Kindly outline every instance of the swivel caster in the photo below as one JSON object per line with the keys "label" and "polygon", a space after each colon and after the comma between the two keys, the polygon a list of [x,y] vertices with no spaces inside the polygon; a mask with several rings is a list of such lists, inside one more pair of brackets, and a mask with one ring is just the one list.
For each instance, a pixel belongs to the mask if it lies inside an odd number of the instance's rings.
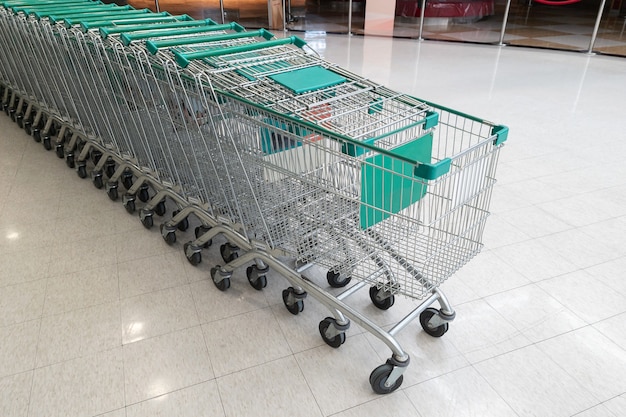
{"label": "swivel caster", "polygon": [[129,171],[124,171],[121,178],[122,178],[122,184],[127,190],[131,188],[133,184],[133,174]]}
{"label": "swivel caster", "polygon": [[[189,226],[189,223],[188,218],[184,218],[184,219],[180,221],[177,225],[177,227],[180,231],[184,231],[183,232],[187,230]],[[180,210],[174,210],[172,214],[173,217],[177,216],[180,212]]]}
{"label": "swivel caster", "polygon": [[142,184],[137,194],[137,198],[139,198],[139,200],[143,202],[147,202],[150,197],[149,195],[148,188],[149,188],[148,185],[144,184]]}
{"label": "swivel caster", "polygon": [[109,178],[113,177],[114,173],[115,175],[115,170],[116,166],[115,161],[111,159],[108,159],[105,164],[104,171],[105,175]]}
{"label": "swivel caster", "polygon": [[184,243],[184,251],[186,256],[188,260],[191,265],[196,266],[202,261],[202,257],[201,248],[192,244],[192,242]]}
{"label": "swivel caster", "polygon": [[392,293],[381,288],[380,289],[375,286],[371,286],[369,292],[370,298],[373,304],[378,308],[382,310],[386,310],[390,308],[395,302],[395,298]]}
{"label": "swivel caster", "polygon": [[[377,394],[387,394],[392,392],[399,388],[403,381],[403,376],[402,374],[409,363],[394,365],[394,359],[390,359],[384,364],[374,369],[370,375],[369,381],[372,388]],[[391,377],[395,380],[390,381]]]}
{"label": "swivel caster", "polygon": [[106,185],[106,191],[108,196],[112,201],[116,201],[118,198],[118,185],[117,181],[108,181]]}
{"label": "swivel caster", "polygon": [[154,208],[154,213],[158,215],[159,216],[163,216],[166,212],[166,206],[165,199],[162,199]]}
{"label": "swivel caster", "polygon": [[102,172],[100,171],[93,171],[91,175],[93,184],[96,188],[100,189],[104,186]]}
{"label": "swivel caster", "polygon": [[73,169],[75,168],[75,163],[74,154],[73,152],[69,152],[66,156],[66,166],[67,164],[68,168]]}
{"label": "swivel caster", "polygon": [[16,114],[15,119],[15,121],[19,128],[23,128],[24,117],[23,114]]}
{"label": "swivel caster", "polygon": [[145,228],[150,229],[153,225],[153,216],[154,212],[152,210],[148,210],[142,209],[140,212],[140,219],[142,224]]}
{"label": "swivel caster", "polygon": [[220,253],[225,263],[228,263],[237,258],[238,258],[238,252],[237,254],[238,247],[229,243],[227,243],[220,246]]}
{"label": "swivel caster", "polygon": [[[203,225],[195,228],[195,235],[196,239],[208,232],[211,228]],[[208,248],[210,247],[212,243],[212,239],[210,239],[204,244],[203,248]]]}
{"label": "swivel caster", "polygon": [[443,320],[452,320],[454,316],[449,317],[442,316],[441,311],[434,308],[428,308],[421,313],[419,318],[421,326],[426,333],[433,337],[440,337],[444,335],[448,330],[449,326],[448,322]]}
{"label": "swivel caster", "polygon": [[342,325],[338,324],[335,318],[327,317],[319,323],[319,330],[323,340],[325,341],[325,343],[334,348],[338,348],[340,346],[344,343],[346,339],[345,332],[349,327],[349,322]]}
{"label": "swivel caster", "polygon": [[51,143],[51,138],[49,135],[45,135],[42,140],[42,143],[45,149],[49,151],[52,148]]}
{"label": "swivel caster", "polygon": [[261,290],[266,287],[267,283],[266,275],[269,270],[269,267],[266,267],[262,270],[255,265],[247,267],[246,274],[249,282],[252,287],[257,290]]}
{"label": "swivel caster", "polygon": [[136,209],[135,204],[135,196],[130,194],[124,194],[123,198],[122,199],[123,205],[126,210],[129,214],[133,214],[134,213]]}
{"label": "swivel caster", "polygon": [[102,152],[96,149],[93,149],[91,152],[91,158],[94,165],[98,165],[99,162],[102,156]]}
{"label": "swivel caster", "polygon": [[219,265],[217,265],[211,269],[210,274],[211,272],[211,277],[216,287],[221,291],[227,290],[230,286],[230,273],[224,273]]}
{"label": "swivel caster", "polygon": [[306,292],[297,293],[293,287],[290,287],[282,291],[282,298],[285,306],[290,313],[294,315],[297,315],[304,310],[304,305],[303,301],[306,296]]}
{"label": "swivel caster", "polygon": [[41,142],[42,139],[41,134],[41,130],[37,128],[34,128],[32,132],[32,136],[35,142]]}
{"label": "swivel caster", "polygon": [[333,270],[329,270],[327,273],[327,281],[330,286],[335,288],[339,288],[344,287],[351,281],[351,277],[350,276],[346,277],[342,277],[340,273]]}
{"label": "swivel caster", "polygon": [[55,151],[58,158],[62,159],[65,157],[64,148],[63,144],[57,144],[55,148]]}
{"label": "swivel caster", "polygon": [[163,238],[168,245],[173,245],[176,241],[176,232],[175,234],[176,228],[174,227],[164,225],[166,224],[161,224],[160,227],[160,231]]}
{"label": "swivel caster", "polygon": [[77,175],[81,178],[85,179],[87,175],[86,168],[86,162],[84,161],[79,161],[76,168],[77,172]]}
{"label": "swivel caster", "polygon": [[28,136],[31,136],[32,134],[32,122],[28,120],[25,120],[23,124],[23,128],[25,132]]}

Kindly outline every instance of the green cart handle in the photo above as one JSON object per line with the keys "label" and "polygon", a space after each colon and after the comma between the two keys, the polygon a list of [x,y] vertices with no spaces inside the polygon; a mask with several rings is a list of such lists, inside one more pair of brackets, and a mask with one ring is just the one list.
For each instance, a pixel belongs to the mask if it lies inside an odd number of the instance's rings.
{"label": "green cart handle", "polygon": [[216,42],[255,37],[262,37],[268,40],[274,38],[274,35],[270,32],[264,29],[259,29],[261,30],[246,32],[242,32],[231,34],[189,38],[181,39],[156,40],[152,41],[146,41],[146,46],[151,54],[156,54],[160,48],[165,48],[196,44]]}
{"label": "green cart handle", "polygon": [[40,20],[45,17],[49,18],[52,23],[91,16],[107,16],[116,13],[124,12],[133,10],[131,6],[119,6],[117,7],[103,9],[99,7],[98,8],[74,10],[66,12],[63,10],[57,9],[53,11],[35,13],[35,16]]}
{"label": "green cart handle", "polygon": [[292,44],[300,48],[302,48],[307,43],[300,38],[295,36],[285,38],[267,41],[238,46],[186,53],[178,51],[174,51],[176,61],[181,68],[186,68],[190,63],[190,61],[200,59],[232,54],[247,52],[278,46]]}
{"label": "green cart handle", "polygon": [[100,28],[100,34],[104,40],[109,36],[122,33],[160,29],[186,28],[204,26],[215,26],[218,24],[211,19],[206,19],[202,20],[183,21],[170,23],[161,23],[157,25],[130,25],[123,27],[106,27]]}
{"label": "green cart handle", "polygon": [[155,37],[161,37],[181,35],[188,35],[212,32],[228,29],[234,29],[238,32],[242,32],[246,30],[240,25],[235,23],[234,25],[229,24],[227,25],[217,25],[198,27],[179,29],[159,30],[162,28],[153,26],[151,31],[145,31],[141,33],[122,33],[120,37],[124,45],[127,46],[132,42],[138,40],[147,39]]}
{"label": "green cart handle", "polygon": [[191,21],[194,19],[187,14],[179,15],[172,15],[167,12],[162,12],[160,13],[152,13],[150,17],[142,18],[115,19],[101,20],[89,20],[81,21],[80,23],[82,31],[86,32],[93,29],[98,29],[107,27],[130,26],[130,25],[143,24],[163,23],[170,22]]}
{"label": "green cart handle", "polygon": [[76,0],[57,0],[59,1],[51,0],[42,1],[14,0],[8,0],[6,1],[0,2],[0,6],[9,9],[9,8],[18,7],[42,6],[45,5],[50,6],[67,4],[78,3],[88,4],[92,3],[99,4],[104,4],[100,1],[82,0],[84,1]]}
{"label": "green cart handle", "polygon": [[76,9],[95,8],[100,8],[106,6],[110,6],[112,5],[98,4],[93,4],[87,3],[83,1],[75,1],[70,3],[66,3],[62,5],[47,4],[41,5],[27,5],[11,6],[9,9],[16,13],[21,12],[28,15],[37,13],[38,12],[47,12],[52,11],[57,12],[63,10],[71,11]]}
{"label": "green cart handle", "polygon": [[108,13],[98,13],[83,15],[76,16],[72,18],[63,18],[66,27],[69,28],[75,25],[79,25],[83,21],[88,21],[96,19],[107,19],[111,20],[116,19],[132,18],[137,17],[148,15],[152,13],[150,9],[143,9],[141,10],[123,10],[117,11],[113,10]]}

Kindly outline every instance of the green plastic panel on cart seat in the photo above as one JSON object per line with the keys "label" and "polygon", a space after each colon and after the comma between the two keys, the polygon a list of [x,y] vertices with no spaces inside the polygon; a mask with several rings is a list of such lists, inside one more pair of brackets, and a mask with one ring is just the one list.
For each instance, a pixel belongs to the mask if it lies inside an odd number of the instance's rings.
{"label": "green plastic panel on cart seat", "polygon": [[[361,170],[361,196],[360,217],[360,228],[366,229],[384,220],[417,202],[425,195],[427,188],[425,183],[415,179],[414,165],[383,155],[378,155],[364,159]],[[433,136],[431,133],[404,144],[392,150],[392,153],[404,156],[429,164],[431,160]]]}
{"label": "green plastic panel on cart seat", "polygon": [[296,94],[301,94],[306,92],[313,91],[334,86],[346,82],[346,79],[338,74],[320,66],[315,66],[311,67],[286,72],[280,73],[269,77],[279,84],[287,88]]}
{"label": "green plastic panel on cart seat", "polygon": [[508,131],[509,131],[508,127],[501,125],[493,126],[491,134],[496,136],[494,143],[496,146],[501,144],[507,140],[508,136]]}

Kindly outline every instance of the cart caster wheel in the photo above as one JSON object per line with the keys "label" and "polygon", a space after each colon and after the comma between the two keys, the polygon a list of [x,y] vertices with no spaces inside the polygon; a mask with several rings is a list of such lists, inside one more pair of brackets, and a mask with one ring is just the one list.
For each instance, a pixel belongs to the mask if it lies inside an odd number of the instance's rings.
{"label": "cart caster wheel", "polygon": [[108,183],[107,184],[107,194],[109,198],[113,201],[116,201],[118,198],[118,186],[117,182],[110,182]]}
{"label": "cart caster wheel", "polygon": [[127,190],[131,188],[133,184],[133,174],[127,171],[122,174],[122,184]]}
{"label": "cart caster wheel", "polygon": [[191,265],[196,266],[201,263],[202,259],[202,255],[200,251],[199,247],[191,245],[191,242],[189,242],[184,244],[184,251],[186,256],[188,260]]}
{"label": "cart caster wheel", "polygon": [[95,171],[93,172],[92,173],[92,180],[93,184],[97,189],[101,189],[103,186],[103,180],[102,173],[100,172]]}
{"label": "cart caster wheel", "polygon": [[127,194],[125,194],[123,198],[123,203],[124,207],[129,214],[133,214],[134,213],[136,209],[135,204],[135,200],[134,202],[135,197],[131,195]]}
{"label": "cart caster wheel", "polygon": [[386,386],[387,380],[394,368],[393,365],[388,364],[384,364],[374,369],[370,375],[369,380],[373,390],[378,394],[386,394],[390,393],[394,391],[400,387],[403,381],[403,375],[400,375],[396,381],[390,386]]}
{"label": "cart caster wheel", "polygon": [[99,162],[102,156],[102,152],[98,150],[94,149],[91,152],[91,158],[94,165],[98,165]]}
{"label": "cart caster wheel", "polygon": [[145,228],[150,229],[153,225],[153,212],[151,211],[145,210],[141,210],[140,215],[140,219],[142,224]]}
{"label": "cart caster wheel", "polygon": [[232,261],[237,258],[238,258],[238,253],[235,251],[239,249],[237,246],[235,246],[228,243],[226,244],[221,245],[220,249],[220,253],[225,263],[228,263]]}
{"label": "cart caster wheel", "polygon": [[66,157],[66,165],[69,167],[67,168],[74,169],[75,167],[75,163],[74,154],[72,153],[68,153],[68,154]]}
{"label": "cart caster wheel", "polygon": [[166,205],[165,200],[161,200],[154,208],[154,213],[158,215],[159,216],[163,216],[165,213],[166,215]]}
{"label": "cart caster wheel", "polygon": [[386,291],[379,289],[375,286],[371,286],[369,292],[370,298],[373,304],[378,308],[382,310],[386,310],[390,308],[395,303],[395,299],[394,295]]}
{"label": "cart caster wheel", "polygon": [[304,304],[303,299],[306,295],[306,293],[302,294],[296,294],[293,287],[290,287],[282,291],[282,298],[286,308],[292,315],[297,315],[304,310]]}
{"label": "cart caster wheel", "polygon": [[[210,227],[202,226],[197,226],[195,230],[195,235],[196,239],[208,232],[211,228]],[[205,248],[209,248],[210,247],[212,243],[212,239],[211,239],[205,243],[203,247]]]}
{"label": "cart caster wheel", "polygon": [[230,286],[230,281],[229,277],[221,277],[221,280],[217,281],[217,275],[220,274],[221,276],[220,268],[221,268],[218,264],[217,266],[211,269],[211,277],[215,285],[220,291],[224,291],[228,289]]}
{"label": "cart caster wheel", "polygon": [[41,142],[42,138],[40,129],[33,129],[32,134],[32,136],[35,142]]}
{"label": "cart caster wheel", "polygon": [[[178,229],[183,232],[187,230],[189,226],[189,223],[188,218],[185,218],[179,222],[177,226]],[[173,217],[177,216],[180,212],[180,210],[174,210],[172,214]]]}
{"label": "cart caster wheel", "polygon": [[148,190],[148,186],[144,184],[140,188],[137,195],[140,201],[145,202],[147,202],[150,197],[149,194]]}
{"label": "cart caster wheel", "polygon": [[56,154],[58,158],[63,159],[65,156],[63,144],[57,144],[55,148]]}
{"label": "cart caster wheel", "polygon": [[83,179],[87,177],[86,167],[86,163],[84,162],[79,162],[77,168],[76,168],[78,177],[83,178]]}
{"label": "cart caster wheel", "polygon": [[165,227],[163,223],[160,226],[160,230],[163,238],[165,242],[169,245],[173,245],[176,241],[176,235],[175,231],[172,231]]}
{"label": "cart caster wheel", "polygon": [[45,149],[49,151],[52,148],[51,143],[51,139],[49,135],[46,135],[42,140],[43,145]]}
{"label": "cart caster wheel", "polygon": [[247,267],[246,273],[248,280],[251,286],[255,289],[259,291],[266,287],[267,283],[267,279],[265,275],[270,268],[265,268],[265,271],[259,270],[259,268],[255,265]]}
{"label": "cart caster wheel", "polygon": [[447,322],[440,325],[436,327],[431,327],[429,324],[430,319],[434,316],[440,314],[439,310],[432,308],[428,308],[420,314],[419,320],[422,327],[426,333],[433,337],[440,337],[444,335],[449,329],[449,325]]}
{"label": "cart caster wheel", "polygon": [[25,132],[28,136],[31,136],[32,134],[32,122],[28,121],[24,121],[23,128]]}
{"label": "cart caster wheel", "polygon": [[109,160],[106,161],[105,166],[104,172],[107,177],[108,178],[112,178],[115,173],[116,167],[115,161],[109,159]]}
{"label": "cart caster wheel", "polygon": [[9,108],[8,110],[8,114],[12,121],[15,122],[16,118],[15,119],[16,113],[16,109],[14,108]]}
{"label": "cart caster wheel", "polygon": [[330,269],[327,273],[327,278],[328,284],[332,287],[336,288],[340,288],[344,287],[351,281],[351,277],[348,277],[342,278],[340,274]]}
{"label": "cart caster wheel", "polygon": [[[340,330],[345,326],[337,326],[335,318],[327,317],[319,323],[319,330],[323,340],[325,341],[325,343],[334,348],[338,348],[344,343],[346,339],[345,332]],[[327,330],[332,326],[339,332],[332,336],[327,335]]]}
{"label": "cart caster wheel", "polygon": [[23,128],[23,118],[24,118],[23,114],[17,114],[15,117],[15,121],[19,128]]}
{"label": "cart caster wheel", "polygon": [[55,124],[53,123],[50,127],[48,133],[51,136],[55,136],[57,132],[57,128]]}

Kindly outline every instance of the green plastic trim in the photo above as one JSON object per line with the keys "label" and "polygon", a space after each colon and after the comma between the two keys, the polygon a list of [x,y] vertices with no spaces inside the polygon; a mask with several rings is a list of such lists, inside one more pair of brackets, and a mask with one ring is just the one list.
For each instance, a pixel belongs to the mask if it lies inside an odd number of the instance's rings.
{"label": "green plastic trim", "polygon": [[423,129],[427,130],[432,128],[436,126],[439,122],[439,113],[431,111],[427,111],[426,116],[426,121],[424,122]]}
{"label": "green plastic trim", "polygon": [[76,16],[70,17],[66,17],[63,19],[67,28],[69,28],[75,25],[79,25],[83,21],[91,21],[94,19],[106,19],[113,20],[118,18],[122,19],[127,18],[134,18],[140,16],[142,16],[153,13],[148,9],[142,9],[140,10],[123,10],[117,11],[113,10],[109,13],[105,12],[101,13],[87,14]]}
{"label": "green plastic trim", "polygon": [[218,24],[211,19],[205,19],[203,20],[197,20],[168,23],[161,23],[157,25],[152,24],[140,25],[129,25],[122,27],[106,27],[100,28],[100,34],[105,40],[108,36],[129,32],[141,31],[159,29],[166,29],[183,28],[203,26],[215,26]]}
{"label": "green plastic trim", "polygon": [[451,158],[445,158],[434,164],[422,163],[415,167],[414,172],[415,176],[429,180],[434,180],[449,172],[451,165]]}
{"label": "green plastic trim", "polygon": [[[236,24],[232,26],[232,27],[237,33],[199,37],[181,38],[162,40],[155,40],[146,43],[147,48],[153,55],[159,50],[157,49],[174,47],[204,43],[218,42],[253,37],[262,37],[266,39],[270,39],[274,37],[272,33],[264,29],[260,29],[256,31],[244,32],[239,32],[240,25]],[[228,27],[219,28],[220,25],[209,28],[213,31],[228,29],[232,29]]]}
{"label": "green plastic trim", "polygon": [[98,29],[102,27],[113,27],[122,25],[145,24],[149,23],[170,22],[190,20],[194,20],[191,17],[185,14],[177,16],[173,16],[167,12],[163,12],[159,13],[154,13],[150,14],[151,17],[142,18],[132,17],[128,18],[104,19],[84,20],[79,23],[84,32],[94,29]]}
{"label": "green plastic trim", "polygon": [[509,128],[503,125],[493,126],[491,134],[497,136],[493,144],[497,146],[503,143],[508,139],[508,137]]}
{"label": "green plastic trim", "polygon": [[118,6],[118,8],[107,8],[105,11],[101,8],[83,9],[79,11],[67,13],[63,10],[57,10],[45,13],[37,13],[36,15],[39,20],[44,17],[48,17],[53,24],[61,21],[67,22],[69,21],[86,17],[91,17],[100,16],[105,17],[110,15],[113,13],[119,13],[123,11],[128,11],[132,10],[131,6],[124,6],[123,7]]}
{"label": "green plastic trim", "polygon": [[77,3],[72,3],[62,6],[55,5],[35,6],[15,6],[10,9],[15,13],[21,12],[28,15],[32,14],[43,13],[74,12],[84,10],[92,10],[111,9],[117,5],[105,5],[93,4],[82,2],[75,2]]}
{"label": "green plastic trim", "polygon": [[57,2],[41,2],[7,1],[0,3],[4,8],[11,10],[16,13],[16,9],[25,8],[40,8],[47,7],[51,8],[55,7],[58,8],[64,5],[68,5],[79,4],[85,5],[93,3],[96,4],[103,4],[100,1],[96,2],[92,2],[88,0],[61,0]]}
{"label": "green plastic trim", "polygon": [[292,44],[300,48],[307,43],[303,40],[295,36],[292,36],[287,38],[255,43],[239,46],[201,51],[190,53],[183,53],[176,50],[174,53],[176,61],[181,68],[186,68],[189,64],[191,60],[201,59],[231,54],[247,52],[270,47]]}
{"label": "green plastic trim", "polygon": [[161,37],[181,35],[190,35],[194,34],[214,32],[221,29],[216,29],[216,25],[206,25],[199,27],[195,27],[172,29],[151,26],[152,30],[146,31],[145,30],[140,33],[131,33],[125,32],[120,35],[122,41],[125,46],[127,46],[134,41],[156,37]]}

